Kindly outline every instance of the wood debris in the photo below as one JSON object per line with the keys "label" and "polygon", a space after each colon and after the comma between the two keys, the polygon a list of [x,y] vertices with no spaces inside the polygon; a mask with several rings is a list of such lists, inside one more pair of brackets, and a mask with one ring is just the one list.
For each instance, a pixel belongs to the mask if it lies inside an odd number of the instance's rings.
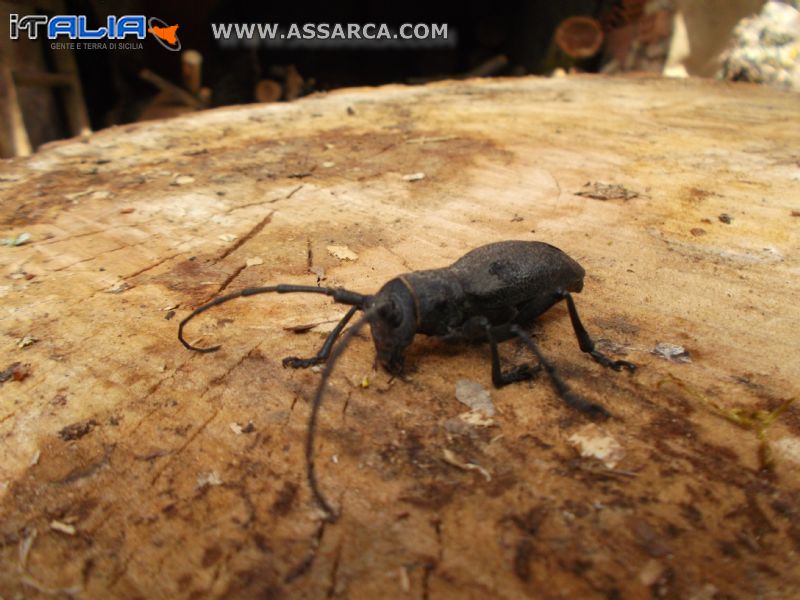
{"label": "wood debris", "polygon": [[587,182],[580,191],[574,193],[576,195],[604,201],[611,200],[623,200],[625,201],[639,197],[639,193],[629,189],[620,184],[607,184],[599,182]]}
{"label": "wood debris", "polygon": [[127,282],[123,281],[119,281],[107,289],[106,288],[105,293],[114,294],[119,294],[126,290],[130,288],[130,286]]}
{"label": "wood debris", "polygon": [[27,378],[30,374],[30,365],[19,362],[14,362],[1,372],[0,370],[0,384],[10,381],[20,382]]}
{"label": "wood debris", "polygon": [[478,464],[462,461],[448,448],[443,449],[444,461],[451,465],[464,470],[473,470],[478,472],[485,478],[487,482],[492,480],[491,474],[484,468]]}
{"label": "wood debris", "polygon": [[0,241],[0,245],[5,246],[14,247],[23,245],[31,241],[32,237],[30,233],[24,232],[13,238],[5,238]]}
{"label": "wood debris", "polygon": [[259,257],[251,257],[246,259],[245,266],[248,267],[258,266],[263,264],[265,262]]}
{"label": "wood debris", "polygon": [[605,433],[596,424],[589,424],[568,438],[568,442],[578,450],[579,454],[583,457],[587,457],[594,458],[600,461],[609,469],[614,469],[620,460],[625,456],[625,452],[621,445],[611,436]]}
{"label": "wood debris", "polygon": [[89,419],[80,421],[64,427],[58,433],[59,437],[64,441],[72,441],[80,439],[91,432],[98,424],[96,420],[92,419]]}
{"label": "wood debris", "polygon": [[28,335],[21,337],[17,342],[17,347],[22,349],[34,344],[34,343],[38,342],[38,339]]}
{"label": "wood debris", "polygon": [[480,411],[473,410],[459,414],[458,418],[465,423],[477,427],[486,427],[497,426],[497,424],[493,418]]}
{"label": "wood debris", "polygon": [[665,342],[659,342],[651,351],[651,353],[671,361],[679,363],[690,363],[691,359],[687,350],[682,346]]}
{"label": "wood debris", "polygon": [[64,533],[71,536],[75,535],[77,530],[76,530],[75,526],[58,520],[54,520],[50,522],[50,528],[56,531]]}
{"label": "wood debris", "polygon": [[425,178],[425,173],[421,172],[418,172],[410,174],[404,175],[401,178],[405,181],[410,182],[414,182],[419,181]]}
{"label": "wood debris", "polygon": [[217,472],[212,470],[212,471],[205,475],[201,476],[197,478],[197,487],[202,488],[208,486],[219,486],[223,484],[222,480]]}
{"label": "wood debris", "polygon": [[341,245],[331,245],[326,247],[326,249],[330,255],[340,260],[349,261],[354,261],[358,259],[358,255],[353,251],[349,247]]}
{"label": "wood debris", "polygon": [[494,416],[496,412],[495,408],[492,402],[490,392],[479,383],[466,379],[461,379],[456,382],[455,396],[458,400],[469,407],[473,411],[481,412],[490,417]]}
{"label": "wood debris", "polygon": [[243,426],[236,422],[231,422],[229,425],[230,429],[237,435],[246,434],[255,431],[254,425],[252,421],[248,421],[248,423],[244,426]]}

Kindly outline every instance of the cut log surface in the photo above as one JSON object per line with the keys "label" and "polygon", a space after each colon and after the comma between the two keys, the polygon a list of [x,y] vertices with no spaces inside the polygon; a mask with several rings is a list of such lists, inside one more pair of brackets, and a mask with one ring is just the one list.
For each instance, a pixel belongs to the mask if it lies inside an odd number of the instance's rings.
{"label": "cut log surface", "polygon": [[[51,144],[33,156],[0,163],[0,239],[30,233],[29,243],[0,247],[2,313],[0,411],[0,595],[5,598],[69,595],[84,598],[412,598],[796,597],[800,590],[800,406],[786,402],[800,395],[800,166],[800,98],[790,93],[711,81],[580,78],[483,80],[345,90],[292,103],[232,107],[105,130],[85,138]],[[185,350],[176,339],[177,322],[199,305],[223,293],[280,282],[333,285],[371,293],[398,273],[447,265],[474,247],[504,239],[543,240],[563,249],[587,270],[585,287],[575,300],[587,328],[609,355],[639,364],[636,374],[607,371],[579,351],[564,304],[555,306],[532,328],[543,351],[577,392],[609,409],[614,418],[593,424],[560,401],[546,378],[492,389],[488,347],[417,338],[407,355],[405,376],[394,380],[376,367],[367,329],[353,341],[333,372],[316,441],[320,486],[341,514],[336,524],[323,524],[305,481],[303,443],[318,371],[282,369],[283,356],[311,356],[344,309],[323,296],[294,294],[240,299],[205,313],[188,327],[187,338],[202,345],[223,344],[219,353],[200,355]],[[469,415],[454,391],[463,378],[488,388],[495,416]],[[511,341],[500,346],[505,368],[534,360],[523,347]],[[299,334],[291,326],[322,323]]]}

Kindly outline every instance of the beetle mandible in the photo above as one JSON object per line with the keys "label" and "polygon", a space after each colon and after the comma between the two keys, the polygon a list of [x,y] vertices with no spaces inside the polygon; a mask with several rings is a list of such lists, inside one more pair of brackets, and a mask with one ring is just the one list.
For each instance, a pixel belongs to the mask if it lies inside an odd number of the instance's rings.
{"label": "beetle mandible", "polygon": [[[309,358],[288,357],[283,359],[283,367],[304,368],[326,362],[312,403],[305,446],[308,483],[314,498],[331,522],[336,519],[336,513],[318,488],[314,464],[314,437],[318,414],[327,382],[338,358],[351,340],[365,324],[369,323],[379,363],[393,376],[403,371],[405,352],[417,333],[450,341],[486,341],[490,344],[492,381],[496,387],[533,378],[544,368],[555,390],[566,404],[592,417],[603,418],[610,415],[601,405],[589,401],[572,391],[524,328],[559,301],[566,301],[571,322],[581,350],[605,367],[633,372],[636,366],[628,361],[611,359],[599,351],[580,321],[572,295],[582,290],[585,271],[578,263],[561,250],[549,244],[535,241],[501,241],[473,249],[448,267],[405,273],[390,280],[375,295],[365,295],[344,289],[286,284],[248,288],[218,298],[197,308],[179,323],[178,338],[187,349],[200,352],[214,352],[221,346],[198,348],[188,343],[183,336],[184,327],[191,319],[210,308],[237,298],[264,293],[316,293],[331,296],[334,302],[352,306],[328,336],[317,354]],[[524,364],[505,372],[501,370],[497,344],[513,338],[521,340],[539,360],[535,365]],[[345,327],[360,309],[364,314],[335,345]]]}

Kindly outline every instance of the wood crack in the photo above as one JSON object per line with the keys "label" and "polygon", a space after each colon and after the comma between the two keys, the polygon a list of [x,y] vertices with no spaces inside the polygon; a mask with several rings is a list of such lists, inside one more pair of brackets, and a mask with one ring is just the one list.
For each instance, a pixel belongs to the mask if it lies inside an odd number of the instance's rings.
{"label": "wood crack", "polygon": [[235,211],[241,210],[255,206],[258,206],[266,204],[273,204],[279,201],[292,198],[291,197],[301,190],[305,186],[301,184],[291,190],[287,195],[260,201],[248,203],[236,206],[227,210],[224,214],[229,214]]}
{"label": "wood crack", "polygon": [[336,593],[336,590],[338,582],[338,574],[344,542],[341,538],[337,545],[330,574],[328,588],[326,596],[328,598],[333,598]]}
{"label": "wood crack", "polygon": [[268,214],[247,233],[241,238],[237,240],[227,249],[223,253],[215,262],[219,262],[237,250],[260,232],[265,226],[271,222],[271,218],[275,211],[273,210]]}
{"label": "wood crack", "polygon": [[160,260],[155,263],[138,270],[131,274],[126,276],[124,280],[128,280],[138,276],[159,266],[166,262],[175,258],[183,254],[184,253],[180,252],[171,255]]}
{"label": "wood crack", "polygon": [[151,485],[156,483],[166,468],[202,433],[203,433],[210,423],[217,417],[221,410],[221,407],[217,407],[209,417],[203,421],[193,434],[170,456],[163,463],[151,480]]}
{"label": "wood crack", "polygon": [[311,548],[305,557],[294,567],[290,569],[284,579],[284,583],[290,583],[295,580],[304,575],[309,571],[316,557],[317,552],[324,534],[327,523],[324,519],[319,525],[311,540]]}
{"label": "wood crack", "polygon": [[204,304],[220,294],[236,279],[247,266],[248,265],[244,264],[235,269],[234,272],[225,279],[218,289],[215,294],[208,298]]}
{"label": "wood crack", "polygon": [[51,272],[60,272],[71,268],[76,265],[94,260],[100,257],[120,250],[129,247],[124,245],[110,250],[105,250],[95,255],[82,259],[61,267],[51,270]]}

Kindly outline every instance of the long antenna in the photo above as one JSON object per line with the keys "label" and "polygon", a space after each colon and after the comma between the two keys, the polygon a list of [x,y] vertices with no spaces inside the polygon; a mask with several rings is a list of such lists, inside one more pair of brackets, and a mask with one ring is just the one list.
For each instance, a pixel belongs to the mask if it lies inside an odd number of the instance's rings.
{"label": "long antenna", "polygon": [[335,522],[338,516],[320,490],[316,479],[314,457],[314,442],[317,426],[318,417],[328,380],[338,359],[349,343],[377,312],[377,308],[372,308],[364,312],[364,316],[350,328],[332,352],[322,373],[321,378],[312,401],[305,443],[306,466],[308,483],[315,501],[326,514],[325,519],[329,522]]}
{"label": "long antenna", "polygon": [[323,294],[333,297],[335,302],[344,304],[357,306],[363,308],[366,302],[367,296],[341,288],[335,288],[284,284],[280,284],[275,286],[246,288],[234,293],[218,297],[212,301],[195,309],[185,318],[180,322],[178,330],[178,339],[187,349],[202,353],[208,353],[218,351],[221,345],[204,348],[193,346],[186,341],[183,335],[184,326],[196,316],[213,307],[241,297],[273,292],[278,293],[314,293]]}

